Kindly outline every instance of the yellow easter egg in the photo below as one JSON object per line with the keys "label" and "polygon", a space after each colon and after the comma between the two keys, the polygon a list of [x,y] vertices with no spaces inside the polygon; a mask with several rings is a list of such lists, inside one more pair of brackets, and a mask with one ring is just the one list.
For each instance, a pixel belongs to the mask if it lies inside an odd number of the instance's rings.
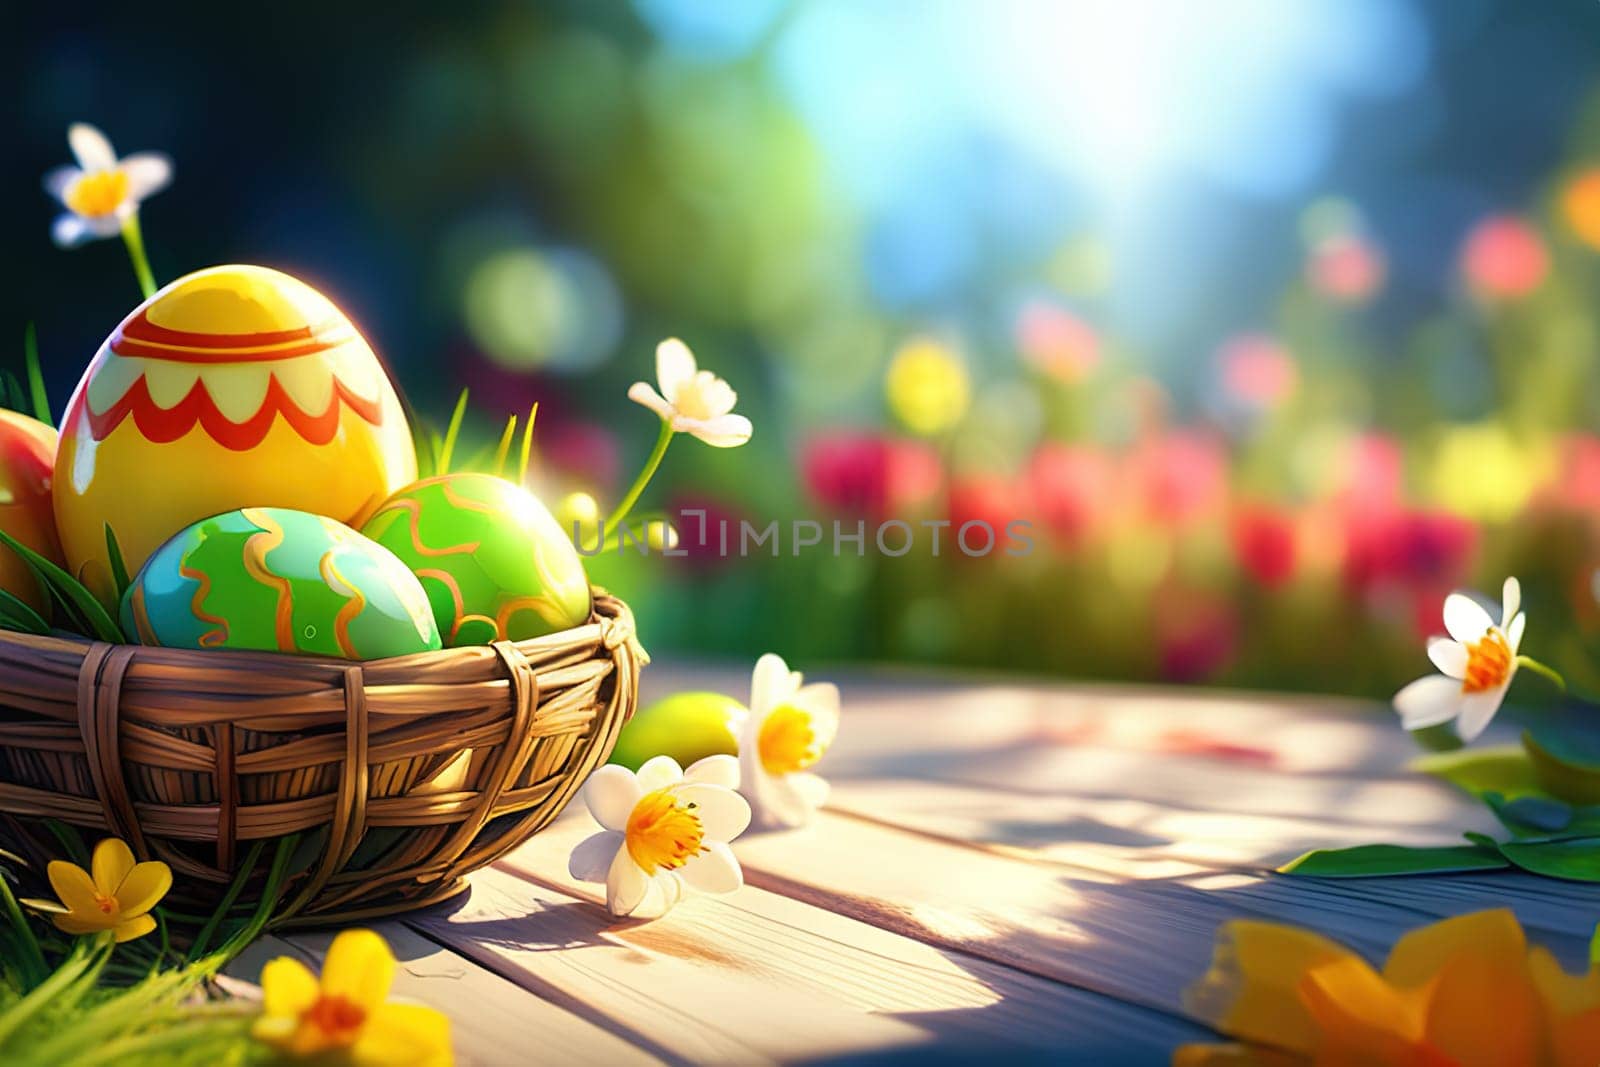
{"label": "yellow easter egg", "polygon": [[382,365],[348,318],[322,294],[287,274],[257,266],[229,265],[197,271],[164,287],[127,317],[101,346],[68,403],[54,469],[56,523],[69,569],[104,598],[113,595],[104,529],[112,526],[130,573],[137,570],[166,539],[192,522],[242,507],[288,507],[358,526],[394,490],[416,479],[415,453],[403,410]]}

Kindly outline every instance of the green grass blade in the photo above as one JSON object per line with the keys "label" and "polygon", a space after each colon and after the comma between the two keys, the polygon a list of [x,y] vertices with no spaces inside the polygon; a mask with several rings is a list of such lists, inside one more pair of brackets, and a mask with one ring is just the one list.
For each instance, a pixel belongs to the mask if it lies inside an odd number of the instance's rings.
{"label": "green grass blade", "polygon": [[496,477],[503,477],[505,465],[516,430],[519,417],[515,414],[511,414],[504,429],[494,454],[493,465],[493,472]]}
{"label": "green grass blade", "polygon": [[19,964],[24,984],[22,991],[26,993],[45,980],[49,973],[41,948],[4,875],[0,872],[0,903],[16,932],[16,940],[21,950]]}
{"label": "green grass blade", "polygon": [[537,400],[531,407],[523,432],[520,449],[517,481],[519,485],[525,485],[531,457],[533,431],[539,407]]}
{"label": "green grass blade", "polygon": [[26,370],[29,388],[31,395],[34,417],[45,424],[55,426],[44,381],[38,351],[35,325],[31,322],[26,326],[24,342]]}
{"label": "green grass blade", "polygon": [[235,876],[218,905],[197,935],[188,953],[188,960],[192,963],[201,957],[211,938],[237,899],[256,866],[264,841],[258,839],[253,842]]}
{"label": "green grass blade", "polygon": [[102,640],[115,643],[126,643],[118,625],[97,598],[84,586],[60,567],[0,529],[0,542],[14,551],[41,577],[41,581],[71,607],[77,610],[89,625],[94,636]]}
{"label": "green grass blade", "polygon": [[111,525],[105,523],[105,536],[108,553],[118,604],[131,583],[119,542]]}
{"label": "green grass blade", "polygon": [[464,418],[469,396],[469,389],[463,388],[454,409],[443,440],[437,473],[446,474],[450,472],[454,451]]}

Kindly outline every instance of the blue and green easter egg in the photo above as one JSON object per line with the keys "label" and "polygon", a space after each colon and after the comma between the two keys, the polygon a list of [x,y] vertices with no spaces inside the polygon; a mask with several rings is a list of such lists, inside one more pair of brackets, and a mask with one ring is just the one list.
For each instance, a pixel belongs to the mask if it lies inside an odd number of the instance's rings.
{"label": "blue and green easter egg", "polygon": [[122,598],[121,617],[125,632],[143,644],[200,649],[250,649],[367,660],[440,649],[441,639],[425,594],[417,579],[396,556],[336,520],[291,509],[262,507],[235,510],[196,522],[169,539],[150,556]]}
{"label": "blue and green easter egg", "polygon": [[462,472],[431,477],[400,490],[384,501],[362,527],[362,533],[395,554],[421,580],[446,646],[480,645],[497,640],[522,640],[574,627],[587,621],[591,608],[588,580],[574,545],[542,502],[522,487],[492,475]]}

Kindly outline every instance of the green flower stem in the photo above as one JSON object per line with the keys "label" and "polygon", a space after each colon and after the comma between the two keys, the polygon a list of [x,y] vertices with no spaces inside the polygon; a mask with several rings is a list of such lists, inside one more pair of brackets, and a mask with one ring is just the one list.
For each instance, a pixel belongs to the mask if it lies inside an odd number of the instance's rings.
{"label": "green flower stem", "polygon": [[149,299],[156,291],[156,284],[146,255],[138,213],[136,209],[123,220],[121,231],[131,259],[133,267],[145,299]]}
{"label": "green flower stem", "polygon": [[612,530],[618,529],[656,472],[675,434],[670,422],[666,419],[662,419],[660,433],[652,451],[639,475],[626,495],[606,521],[604,526]]}
{"label": "green flower stem", "polygon": [[1567,687],[1564,677],[1556,670],[1526,655],[1518,655],[1517,660],[1518,665],[1540,675],[1565,693]]}

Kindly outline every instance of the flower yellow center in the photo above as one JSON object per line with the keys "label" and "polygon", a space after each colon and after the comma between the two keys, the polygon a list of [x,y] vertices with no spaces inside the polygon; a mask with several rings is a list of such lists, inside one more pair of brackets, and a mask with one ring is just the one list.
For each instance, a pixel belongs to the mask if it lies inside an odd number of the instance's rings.
{"label": "flower yellow center", "polygon": [[86,173],[77,178],[66,190],[63,198],[66,205],[75,214],[86,217],[103,217],[113,214],[123,203],[127,196],[129,185],[127,175],[119,169]]}
{"label": "flower yellow center", "polygon": [[762,765],[769,774],[776,776],[791,774],[813,765],[822,755],[808,711],[792,705],[781,705],[769,713],[760,730],[757,741],[758,752]]}
{"label": "flower yellow center", "polygon": [[700,369],[692,378],[680,385],[673,400],[674,407],[684,416],[695,419],[710,419],[727,413],[731,404],[727,402],[728,387],[711,372]]}
{"label": "flower yellow center", "polygon": [[323,993],[301,1014],[301,1024],[316,1032],[317,1044],[323,1046],[348,1046],[354,1044],[366,1019],[366,1010],[343,995],[332,995]]}
{"label": "flower yellow center", "polygon": [[94,898],[95,904],[99,911],[104,914],[109,916],[116,912],[119,906],[117,901],[114,896],[109,896],[104,894],[96,893]]}
{"label": "flower yellow center", "polygon": [[635,863],[648,875],[659,869],[673,870],[683,866],[690,858],[701,852],[704,830],[693,804],[680,805],[677,798],[669,788],[648,793],[637,803],[629,818],[625,833],[626,846]]}
{"label": "flower yellow center", "polygon": [[1508,643],[1498,628],[1491,627],[1480,641],[1466,646],[1469,657],[1462,685],[1463,693],[1475,693],[1497,688],[1504,684],[1511,670],[1512,658]]}

